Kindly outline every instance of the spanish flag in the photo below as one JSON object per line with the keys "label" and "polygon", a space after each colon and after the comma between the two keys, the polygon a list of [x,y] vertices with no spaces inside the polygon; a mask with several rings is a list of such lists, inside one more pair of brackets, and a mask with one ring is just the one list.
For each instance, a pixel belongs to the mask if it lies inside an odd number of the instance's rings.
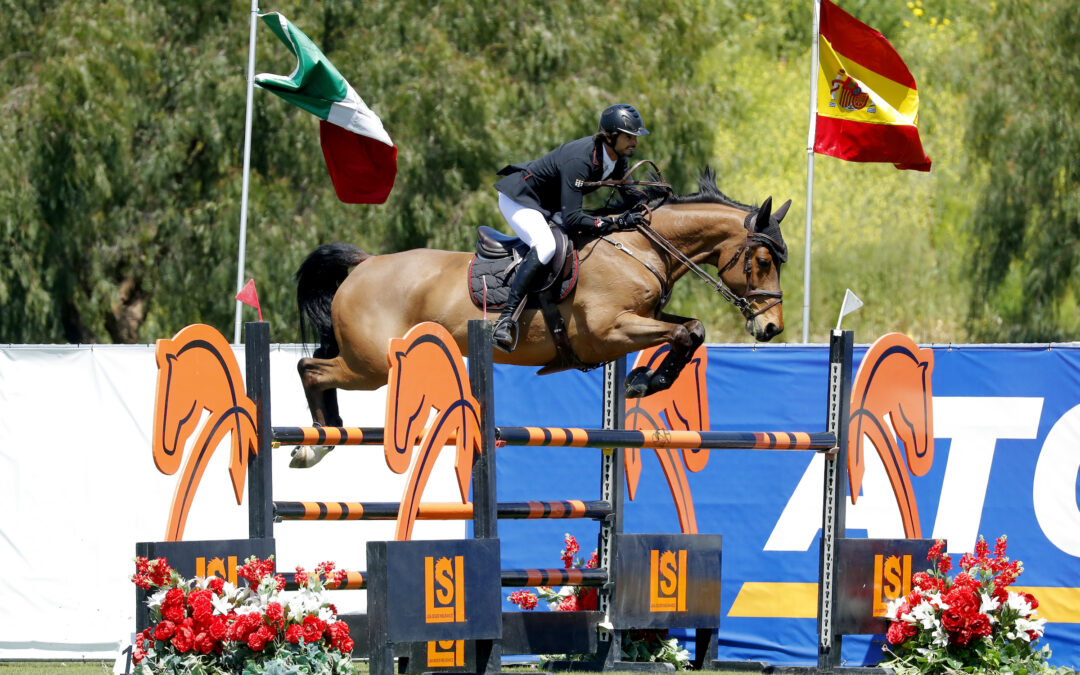
{"label": "spanish flag", "polygon": [[893,162],[898,169],[930,170],[931,162],[923,150],[917,128],[919,98],[915,81],[901,58],[882,34],[851,16],[829,0],[821,0],[817,112],[814,152],[856,162]]}

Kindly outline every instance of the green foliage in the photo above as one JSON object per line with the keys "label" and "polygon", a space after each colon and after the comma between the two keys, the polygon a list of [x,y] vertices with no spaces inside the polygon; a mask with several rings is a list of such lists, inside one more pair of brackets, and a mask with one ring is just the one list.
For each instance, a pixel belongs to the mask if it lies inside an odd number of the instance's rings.
{"label": "green foliage", "polygon": [[1080,260],[1077,256],[1080,231],[1080,125],[1066,111],[1076,109],[1080,66],[1074,50],[1080,35],[1080,18],[1074,8],[1053,3],[1001,3],[985,11],[979,67],[976,71],[967,139],[976,157],[989,166],[989,182],[978,201],[971,222],[974,245],[971,264],[975,285],[970,324],[971,332],[980,339],[1008,341],[1053,341],[1074,339],[1080,327],[1077,296],[1080,286]]}
{"label": "green foliage", "polygon": [[[255,90],[245,278],[254,277],[275,340],[297,340],[292,274],[305,255],[322,242],[350,241],[375,254],[422,246],[467,250],[480,223],[503,227],[492,188],[496,170],[592,132],[600,109],[619,100],[636,104],[653,134],[642,140],[637,156],[655,160],[678,191],[695,191],[697,173],[708,163],[718,170],[722,190],[742,202],[794,200],[784,227],[791,259],[783,271],[787,327],[780,340],[799,341],[802,324],[810,3],[709,0],[614,3],[381,0],[367,3],[284,1],[276,6],[317,43],[381,117],[400,151],[397,184],[385,206],[344,205],[337,200],[325,171],[314,117],[260,90]],[[133,0],[126,2],[0,0],[0,38],[8,48],[0,59],[0,232],[0,342],[149,342],[195,322],[210,323],[228,334],[234,318],[249,14],[234,3]],[[867,303],[844,323],[866,340],[897,329],[923,341],[1070,339],[1080,327],[1073,243],[1078,235],[1077,128],[1062,111],[1077,109],[1076,13],[1053,2],[977,4],[956,0],[842,0],[841,7],[888,36],[920,83],[922,140],[935,166],[930,174],[816,158],[810,339],[820,341],[833,324],[846,286]],[[690,279],[676,288],[670,310],[704,319],[710,341],[747,341],[740,315]],[[287,51],[260,25],[256,71],[287,73],[294,67]]]}

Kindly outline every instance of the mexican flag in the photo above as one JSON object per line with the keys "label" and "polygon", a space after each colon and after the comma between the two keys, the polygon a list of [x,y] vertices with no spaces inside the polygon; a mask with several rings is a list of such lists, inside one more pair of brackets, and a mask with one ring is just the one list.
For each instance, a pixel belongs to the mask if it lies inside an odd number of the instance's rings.
{"label": "mexican flag", "polygon": [[397,167],[397,150],[378,117],[364,102],[334,66],[308,37],[280,13],[270,12],[259,16],[297,59],[297,66],[290,75],[260,74],[255,77],[256,84],[320,118],[320,141],[329,173],[339,199],[346,203],[384,203],[395,182]]}

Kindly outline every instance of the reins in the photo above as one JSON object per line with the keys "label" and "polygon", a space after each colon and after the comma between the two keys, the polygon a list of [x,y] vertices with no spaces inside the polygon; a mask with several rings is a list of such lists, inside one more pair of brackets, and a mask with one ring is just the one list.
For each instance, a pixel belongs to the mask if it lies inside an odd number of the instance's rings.
{"label": "reins", "polygon": [[[759,289],[749,289],[752,267],[750,243],[755,243],[776,248],[778,243],[763,233],[748,232],[746,239],[728,262],[718,271],[722,273],[734,265],[740,256],[745,252],[744,270],[747,280],[747,292],[741,296],[732,291],[719,277],[715,279],[650,226],[653,209],[644,203],[638,205],[644,212],[646,222],[635,226],[636,230],[661,249],[665,251],[710,286],[725,300],[737,308],[747,319],[751,320],[782,302],[782,291],[771,291]],[[582,187],[613,187],[607,201],[609,204],[616,187],[658,187],[664,189],[671,197],[675,194],[669,183],[664,180],[659,168],[652,160],[642,159],[628,169],[623,179],[584,182]],[[667,286],[661,274],[647,262],[634,255],[632,251],[618,242],[601,235],[603,240],[635,259],[650,271],[660,282],[662,294],[658,307],[662,308],[666,303],[673,289]],[[651,165],[657,180],[642,181],[629,179],[633,173],[644,164]],[[760,297],[777,299],[760,310],[752,311],[750,299]],[[750,212],[744,225],[748,231],[749,219],[754,215]]]}

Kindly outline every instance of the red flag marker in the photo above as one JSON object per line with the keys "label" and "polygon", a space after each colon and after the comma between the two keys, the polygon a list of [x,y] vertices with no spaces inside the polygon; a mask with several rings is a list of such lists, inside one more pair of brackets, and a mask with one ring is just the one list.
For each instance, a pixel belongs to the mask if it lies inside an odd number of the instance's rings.
{"label": "red flag marker", "polygon": [[254,280],[252,278],[235,297],[238,301],[253,307],[257,310],[259,322],[263,320],[260,304],[258,298]]}

